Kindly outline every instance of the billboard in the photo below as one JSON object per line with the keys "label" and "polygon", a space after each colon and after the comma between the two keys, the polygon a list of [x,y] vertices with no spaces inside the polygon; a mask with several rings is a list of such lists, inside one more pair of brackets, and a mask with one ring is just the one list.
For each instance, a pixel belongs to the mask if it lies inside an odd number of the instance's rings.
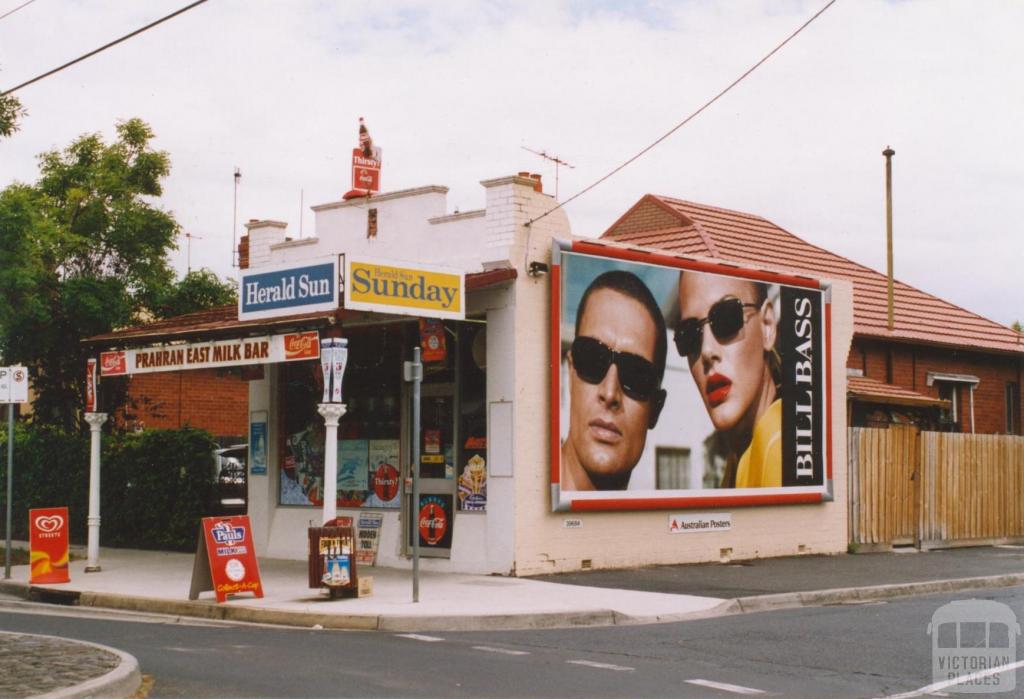
{"label": "billboard", "polygon": [[579,241],[569,244],[556,241],[552,257],[552,423],[551,486],[553,511],[663,509],[808,503],[831,500],[829,384],[830,292],[828,285],[812,279]]}

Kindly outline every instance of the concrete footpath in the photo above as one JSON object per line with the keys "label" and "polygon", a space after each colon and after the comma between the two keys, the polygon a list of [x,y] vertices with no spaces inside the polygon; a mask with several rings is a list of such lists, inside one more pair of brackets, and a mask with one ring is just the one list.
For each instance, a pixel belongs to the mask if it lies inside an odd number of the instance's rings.
{"label": "concrete footpath", "polygon": [[[324,592],[307,588],[305,561],[260,560],[264,598],[241,594],[219,605],[209,591],[195,601],[188,601],[193,559],[191,554],[110,549],[101,549],[101,572],[85,574],[83,561],[71,562],[71,583],[56,585],[28,585],[28,566],[13,567],[11,580],[0,581],[0,592],[37,601],[228,621],[392,632],[515,629],[658,623],[791,607],[851,603],[912,595],[974,590],[1024,584],[1024,546],[1001,546],[905,553],[796,557],[713,564],[664,566],[522,578],[420,572],[419,602],[413,603],[411,570],[361,568],[360,577],[373,576],[372,596],[331,600]],[[64,678],[67,687],[47,697],[131,696],[138,688],[138,670],[131,656],[120,657],[118,677],[110,676],[110,693],[101,689],[107,673],[100,652],[119,652],[94,647],[81,652],[93,655],[93,677]],[[42,639],[0,633],[0,652],[21,661],[17,673],[46,672],[47,663],[39,660],[38,653],[53,653]],[[84,681],[92,682],[87,692],[75,693]]]}

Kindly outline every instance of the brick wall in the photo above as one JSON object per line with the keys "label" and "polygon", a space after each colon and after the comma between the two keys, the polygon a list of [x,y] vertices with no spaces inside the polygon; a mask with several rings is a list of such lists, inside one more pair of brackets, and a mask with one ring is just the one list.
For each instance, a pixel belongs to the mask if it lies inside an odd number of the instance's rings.
{"label": "brick wall", "polygon": [[[938,385],[927,386],[928,372],[956,373],[972,375],[980,380],[974,391],[975,432],[980,433],[1006,433],[1006,383],[1012,382],[1018,385],[1018,398],[1024,393],[1021,389],[1021,357],[879,341],[856,337],[848,358],[847,367],[863,370],[866,377],[905,387],[930,397],[940,398]],[[970,392],[967,386],[958,386],[959,424],[962,431],[970,431]],[[1021,430],[1020,417],[1024,401],[1018,400],[1016,425],[1009,431],[1019,434]]]}
{"label": "brick wall", "polygon": [[118,420],[127,428],[157,428],[174,429],[188,425],[206,430],[216,437],[241,437],[243,442],[248,430],[248,384],[236,374],[213,369],[141,374],[130,377],[128,391],[128,406]]}
{"label": "brick wall", "polygon": [[652,201],[647,201],[639,204],[620,224],[615,226],[609,231],[609,235],[619,235],[636,232],[652,231],[681,225],[679,218],[668,212],[658,204]]}

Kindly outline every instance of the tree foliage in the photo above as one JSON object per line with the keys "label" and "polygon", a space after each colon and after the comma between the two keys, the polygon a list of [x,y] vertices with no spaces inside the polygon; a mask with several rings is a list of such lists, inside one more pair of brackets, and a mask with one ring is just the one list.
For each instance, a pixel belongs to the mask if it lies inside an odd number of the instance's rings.
{"label": "tree foliage", "polygon": [[156,316],[166,318],[225,305],[237,302],[236,284],[232,282],[222,282],[214,272],[204,268],[196,271],[192,271],[168,289],[158,300],[153,310]]}
{"label": "tree foliage", "polygon": [[153,133],[144,121],[133,119],[118,124],[116,141],[107,144],[99,134],[83,135],[62,151],[50,151],[40,155],[40,179],[34,186],[12,185],[0,194],[0,315],[0,349],[7,363],[21,362],[28,366],[36,396],[34,414],[36,421],[70,427],[76,423],[84,389],[84,367],[89,352],[81,346],[81,339],[131,324],[158,305],[175,280],[168,260],[179,226],[171,215],[150,202],[162,192],[161,181],[170,171],[169,155],[151,148]]}
{"label": "tree foliage", "polygon": [[12,95],[0,94],[0,137],[8,137],[14,133],[19,127],[18,120],[26,114],[19,100]]}

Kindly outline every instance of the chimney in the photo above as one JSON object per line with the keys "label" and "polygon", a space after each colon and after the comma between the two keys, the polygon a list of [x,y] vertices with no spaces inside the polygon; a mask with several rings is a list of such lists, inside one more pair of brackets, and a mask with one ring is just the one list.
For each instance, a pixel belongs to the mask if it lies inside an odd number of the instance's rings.
{"label": "chimney", "polygon": [[238,265],[239,269],[247,269],[249,266],[249,238],[247,233],[240,238],[237,251],[238,255]]}
{"label": "chimney", "polygon": [[533,173],[528,175],[534,182],[534,191],[539,193],[543,193],[542,178],[542,174]]}

